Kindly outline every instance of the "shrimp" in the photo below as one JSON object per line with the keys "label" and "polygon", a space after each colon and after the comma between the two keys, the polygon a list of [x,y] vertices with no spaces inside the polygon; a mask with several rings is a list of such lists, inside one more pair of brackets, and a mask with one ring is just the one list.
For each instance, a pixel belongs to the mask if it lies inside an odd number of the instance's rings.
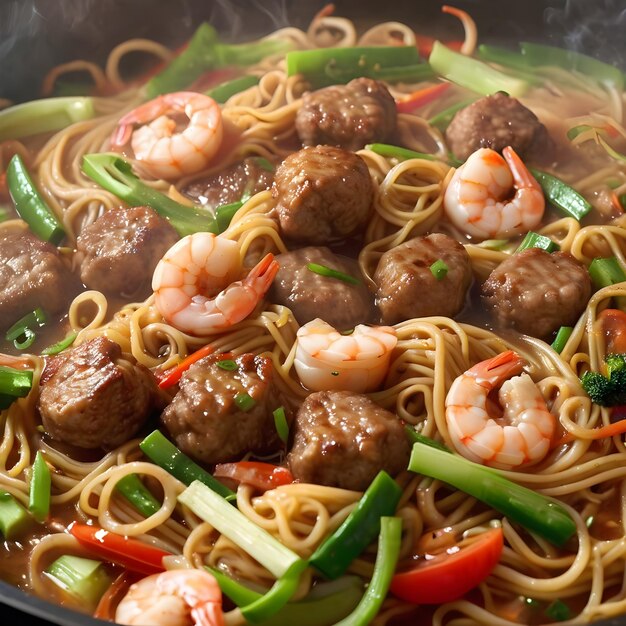
{"label": "shrimp", "polygon": [[391,327],[358,325],[350,335],[343,335],[322,319],[317,318],[301,327],[297,333],[297,344],[294,365],[301,382],[308,388],[314,391],[331,390],[346,390],[360,393],[377,389],[387,372],[392,351],[397,343],[396,331]]}
{"label": "shrimp", "polygon": [[149,626],[224,626],[221,591],[214,577],[206,571],[198,569],[172,570],[149,576],[132,585],[117,607],[115,618],[116,623],[132,626],[136,625]]}
{"label": "shrimp", "polygon": [[[138,107],[121,118],[111,138],[111,146],[113,150],[119,150],[130,141],[136,158],[144,163],[147,169],[155,176],[167,179],[175,179],[185,175],[193,174],[204,169],[220,148],[223,135],[223,128],[221,110],[218,104],[210,97],[194,92],[176,92],[160,96]],[[175,118],[180,118],[182,113],[189,118],[185,128],[180,132],[182,124]],[[142,125],[138,129],[133,131],[134,125]]]}
{"label": "shrimp", "polygon": [[200,336],[226,329],[250,315],[270,287],[279,267],[272,253],[267,254],[249,273],[244,279],[235,281],[241,271],[239,245],[235,242],[207,232],[198,232],[183,238],[168,250],[158,264],[153,275],[152,286],[155,296],[155,306],[166,321],[181,331]]}
{"label": "shrimp", "polygon": [[[540,186],[511,147],[506,147],[503,151],[504,160],[497,152],[490,149],[482,148],[470,155],[466,162],[457,169],[448,186],[444,198],[444,208],[447,216],[456,226],[469,235],[481,240],[492,238],[507,238],[514,235],[525,233],[540,224],[545,208],[545,200]],[[516,190],[513,199],[504,201],[512,187]]]}
{"label": "shrimp", "polygon": [[[503,469],[510,469],[526,464],[536,463],[542,460],[550,448],[556,425],[556,419],[549,411],[539,390],[528,374],[521,374],[524,362],[517,354],[510,350],[490,359],[480,362],[455,379],[447,395],[445,415],[451,438],[457,451],[470,460]],[[502,411],[501,417],[490,417],[494,410],[489,394],[499,387],[498,397]]]}

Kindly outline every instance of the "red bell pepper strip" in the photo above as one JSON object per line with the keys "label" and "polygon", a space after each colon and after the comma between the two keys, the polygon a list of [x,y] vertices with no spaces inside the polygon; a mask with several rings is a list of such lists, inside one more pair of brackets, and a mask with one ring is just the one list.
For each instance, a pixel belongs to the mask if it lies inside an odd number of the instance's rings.
{"label": "red bell pepper strip", "polygon": [[441,84],[432,85],[416,91],[403,98],[396,101],[396,108],[398,113],[409,113],[415,109],[423,106],[435,100],[450,87],[450,83],[439,83]]}
{"label": "red bell pepper strip", "polygon": [[[206,345],[188,356],[176,366],[157,376],[159,380],[158,386],[162,389],[166,389],[178,383],[184,372],[193,364],[204,357],[213,353],[214,349],[211,345]],[[229,358],[227,355],[223,358]]]}
{"label": "red bell pepper strip", "polygon": [[70,533],[85,547],[96,555],[112,563],[117,564],[131,571],[147,575],[165,571],[162,561],[165,556],[172,554],[154,547],[141,541],[112,533],[96,526],[74,523],[69,528]]}
{"label": "red bell pepper strip", "polygon": [[395,574],[392,580],[390,590],[397,597],[408,602],[418,604],[438,604],[457,600],[488,577],[500,559],[503,548],[503,533],[501,528],[493,528],[479,535],[473,536],[464,540],[441,553],[433,555],[428,559],[421,560],[417,566],[407,571]]}
{"label": "red bell pepper strip", "polygon": [[282,485],[290,484],[294,482],[294,478],[291,472],[287,468],[267,463],[242,461],[234,463],[225,463],[216,465],[213,475],[217,478],[228,478],[241,483],[247,484],[264,491],[270,490]]}

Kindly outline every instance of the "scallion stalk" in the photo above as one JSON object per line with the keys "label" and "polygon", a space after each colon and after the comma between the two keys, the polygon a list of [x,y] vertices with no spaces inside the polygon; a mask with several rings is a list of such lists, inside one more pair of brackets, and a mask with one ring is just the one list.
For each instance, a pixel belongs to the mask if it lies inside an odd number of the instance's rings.
{"label": "scallion stalk", "polygon": [[227,230],[234,216],[241,207],[243,206],[244,202],[240,200],[229,204],[218,206],[215,210],[215,219],[218,233],[222,233]]}
{"label": "scallion stalk", "polygon": [[53,562],[46,571],[49,578],[58,586],[86,605],[89,609],[93,609],[102,595],[111,583],[111,579],[100,561],[69,555],[63,555]]}
{"label": "scallion stalk", "polygon": [[161,507],[161,505],[151,492],[145,486],[137,474],[128,474],[122,478],[116,483],[115,487],[143,516],[148,517],[156,513]]}
{"label": "scallion stalk", "polygon": [[559,329],[554,340],[551,345],[552,349],[559,354],[562,352],[570,337],[573,331],[573,327],[567,326],[563,326],[559,328]]}
{"label": "scallion stalk", "polygon": [[538,248],[550,253],[560,250],[560,246],[548,237],[532,231],[529,231],[524,238],[515,252],[516,253],[522,252],[524,250],[532,248]]}
{"label": "scallion stalk", "polygon": [[228,99],[237,94],[258,84],[260,79],[256,76],[252,75],[246,75],[234,79],[216,86],[205,93],[217,102],[221,104],[225,103]]}
{"label": "scallion stalk", "polygon": [[70,332],[65,338],[54,344],[53,344],[42,350],[41,354],[50,356],[55,355],[70,347],[74,342],[77,336],[77,332]]}
{"label": "scallion stalk", "polygon": [[474,99],[465,99],[445,109],[428,120],[428,123],[444,133],[457,112],[474,102]]}
{"label": "scallion stalk", "polygon": [[279,437],[285,445],[288,443],[289,435],[289,426],[287,422],[286,415],[284,407],[280,407],[273,411],[273,415],[275,427]]}
{"label": "scallion stalk", "polygon": [[29,508],[34,517],[38,522],[42,522],[47,518],[50,509],[51,489],[51,474],[48,466],[40,451],[38,451],[33,464],[30,483]]}
{"label": "scallion stalk", "polygon": [[8,341],[12,341],[16,349],[23,350],[31,346],[36,338],[35,329],[44,326],[47,321],[47,317],[44,311],[40,307],[24,316],[14,324],[6,331],[5,338]]}
{"label": "scallion stalk", "polygon": [[350,284],[357,285],[361,284],[360,280],[352,276],[342,272],[317,263],[307,263],[307,270],[325,277],[334,278]]}
{"label": "scallion stalk", "polygon": [[0,490],[0,531],[6,540],[12,541],[20,537],[27,530],[31,523],[32,519],[25,508],[8,492]]}
{"label": "scallion stalk", "polygon": [[553,205],[569,216],[579,221],[592,210],[592,206],[584,197],[571,187],[559,179],[547,173],[531,168],[530,169],[531,173],[540,185],[547,200]]}
{"label": "scallion stalk", "polygon": [[367,144],[365,148],[381,156],[395,158],[399,160],[415,159],[440,160],[435,155],[419,152],[393,145],[378,143],[371,144]]}
{"label": "scallion stalk", "polygon": [[618,283],[626,281],[626,272],[621,266],[619,260],[615,257],[601,258],[599,257],[594,259],[590,265],[588,270],[595,287],[599,289],[611,286]]}

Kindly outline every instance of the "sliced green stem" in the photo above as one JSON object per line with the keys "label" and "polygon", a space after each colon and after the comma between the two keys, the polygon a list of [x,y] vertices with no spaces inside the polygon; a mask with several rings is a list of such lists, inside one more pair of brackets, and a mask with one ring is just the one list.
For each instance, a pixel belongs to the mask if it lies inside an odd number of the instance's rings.
{"label": "sliced green stem", "polygon": [[595,287],[599,289],[611,286],[618,283],[626,281],[626,273],[621,266],[617,257],[610,257],[606,258],[595,258],[590,265],[588,270]]}
{"label": "sliced green stem", "polygon": [[542,171],[531,168],[530,171],[542,188],[545,196],[548,201],[567,215],[579,221],[592,210],[592,206],[584,197],[571,187],[559,179]]}
{"label": "sliced green stem", "polygon": [[65,338],[54,344],[53,344],[42,350],[41,354],[50,356],[55,355],[70,347],[74,342],[77,336],[77,332],[70,332]]}
{"label": "sliced green stem", "polygon": [[551,253],[559,250],[560,246],[547,236],[541,235],[533,231],[529,231],[524,238],[515,252],[516,253],[522,252],[524,250],[532,248],[538,248],[544,250],[549,253]]}
{"label": "sliced green stem", "polygon": [[100,561],[69,555],[63,555],[53,562],[46,571],[47,575],[61,588],[86,605],[89,609],[93,609],[105,591],[111,583],[111,578]]}
{"label": "sliced green stem", "polygon": [[458,111],[466,107],[476,100],[473,99],[465,99],[445,109],[428,120],[429,124],[444,133],[450,123]]}
{"label": "sliced green stem", "polygon": [[15,348],[19,350],[24,350],[31,346],[36,338],[35,329],[39,328],[45,325],[47,321],[47,317],[44,311],[40,307],[24,316],[9,328],[5,335],[5,340],[13,342]]}
{"label": "sliced green stem", "polygon": [[431,154],[423,153],[400,147],[388,144],[375,143],[366,145],[365,148],[379,155],[386,157],[396,158],[400,160],[415,159],[438,160],[440,159],[436,156]]}
{"label": "sliced green stem", "polygon": [[26,532],[31,524],[32,519],[28,512],[12,495],[5,491],[0,490],[0,531],[6,540],[11,541],[16,540]]}
{"label": "sliced green stem", "polygon": [[330,278],[334,278],[353,285],[360,285],[361,281],[354,277],[345,273],[326,266],[315,263],[307,263],[307,269],[312,272]]}
{"label": "sliced green stem", "polygon": [[118,491],[144,516],[148,517],[156,513],[161,507],[160,503],[146,487],[137,474],[128,474],[118,481],[115,486]]}
{"label": "sliced green stem", "polygon": [[29,509],[38,522],[43,522],[48,516],[50,508],[51,490],[51,475],[50,470],[41,452],[38,451],[33,465],[30,484]]}
{"label": "sliced green stem", "polygon": [[14,398],[27,396],[32,387],[33,372],[30,370],[20,370],[4,366],[0,366],[0,393],[8,395]]}
{"label": "sliced green stem", "polygon": [[436,260],[429,268],[434,277],[439,281],[443,280],[446,276],[449,270],[448,265],[441,259]]}
{"label": "sliced green stem", "polygon": [[563,351],[573,331],[573,327],[565,326],[559,327],[559,329],[554,340],[550,346],[559,354]]}

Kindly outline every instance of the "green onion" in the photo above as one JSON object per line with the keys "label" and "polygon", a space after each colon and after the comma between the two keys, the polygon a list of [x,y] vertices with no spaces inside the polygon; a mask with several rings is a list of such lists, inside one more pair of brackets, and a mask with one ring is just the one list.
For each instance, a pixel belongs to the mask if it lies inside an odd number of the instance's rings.
{"label": "green onion", "polygon": [[100,561],[69,555],[63,555],[53,562],[45,572],[56,585],[79,600],[92,610],[111,583],[111,579]]}
{"label": "green onion", "polygon": [[46,519],[49,513],[51,493],[51,477],[50,470],[43,457],[40,451],[37,451],[32,469],[32,473],[30,482],[29,509],[37,521],[42,522]]}
{"label": "green onion", "polygon": [[472,99],[466,99],[457,103],[456,103],[437,114],[428,120],[428,123],[442,132],[444,132],[458,111],[466,107],[476,100]]}
{"label": "green onion", "polygon": [[57,246],[65,236],[65,232],[60,221],[47,204],[35,186],[20,156],[16,153],[9,163],[6,173],[7,186],[18,214],[28,225],[34,234],[41,239]]}
{"label": "green onion", "polygon": [[496,470],[472,462],[458,455],[449,453],[421,443],[414,443],[408,470],[443,481],[483,502],[528,530],[559,546],[567,542],[576,530],[576,526],[569,514],[558,502],[508,480]]}
{"label": "green onion", "polygon": [[440,159],[434,155],[418,152],[408,149],[388,144],[375,143],[371,144],[367,144],[365,148],[381,156],[395,158],[400,160],[415,159],[438,160]]}
{"label": "green onion", "polygon": [[609,257],[607,258],[595,258],[590,265],[588,270],[595,287],[599,289],[607,287],[626,281],[626,273],[622,267],[617,257]]}
{"label": "green onion", "polygon": [[258,526],[230,504],[220,495],[202,483],[196,480],[178,496],[178,500],[220,533],[244,550],[277,578],[283,577],[293,566],[302,562],[299,556],[281,543],[264,529]]}
{"label": "green onion", "polygon": [[476,244],[479,247],[491,250],[501,251],[509,244],[509,240],[503,239],[492,239],[490,240],[486,240]]}
{"label": "green onion", "polygon": [[524,250],[532,248],[538,248],[550,253],[560,250],[560,246],[548,237],[532,231],[529,231],[524,238],[515,252],[516,254]]}
{"label": "green onion", "polygon": [[161,508],[161,504],[145,486],[137,474],[127,474],[116,483],[115,487],[140,513],[146,517],[153,515]]}
{"label": "green onion", "polygon": [[53,344],[42,350],[41,355],[55,355],[61,352],[71,346],[74,342],[77,336],[77,332],[70,332],[65,338],[54,344]]}
{"label": "green onion", "polygon": [[567,131],[567,135],[568,139],[572,140],[580,135],[585,132],[593,130],[598,130],[588,125],[583,124],[571,128]]}
{"label": "green onion", "polygon": [[418,432],[412,427],[407,425],[405,426],[405,430],[411,443],[420,443],[432,447],[436,449],[444,452],[451,453],[450,449],[442,443],[436,441]]}
{"label": "green onion", "polygon": [[244,201],[240,200],[235,202],[220,206],[215,209],[215,218],[217,226],[217,232],[222,233],[227,230],[234,216],[243,205]]}
{"label": "green onion", "polygon": [[545,610],[545,615],[549,618],[555,621],[565,621],[571,619],[571,612],[568,606],[564,602],[559,599],[555,599]]}
{"label": "green onion", "polygon": [[492,45],[483,44],[478,46],[477,51],[478,56],[485,61],[495,63],[521,71],[528,72],[530,67],[528,58],[518,52]]}
{"label": "green onion", "polygon": [[547,173],[531,168],[530,169],[531,173],[540,185],[547,200],[553,205],[561,210],[567,215],[579,221],[592,210],[592,205],[580,194],[571,187],[559,179]]}
{"label": "green onion", "polygon": [[32,311],[19,320],[8,329],[5,335],[6,341],[12,341],[16,349],[21,350],[28,348],[35,340],[36,336],[33,329],[43,327],[47,321],[47,317],[45,313],[40,307]]}
{"label": "green onion", "polygon": [[15,540],[27,530],[31,523],[32,519],[26,510],[12,495],[5,491],[0,490],[0,531],[6,540],[11,541]]}
{"label": "green onion", "polygon": [[241,411],[246,412],[252,409],[257,404],[255,400],[249,394],[245,392],[241,392],[234,396],[234,401],[236,405]]}
{"label": "green onion", "polygon": [[220,368],[226,371],[234,371],[238,369],[238,365],[235,360],[227,359],[216,361],[216,365]]}
{"label": "green onion", "polygon": [[509,76],[478,60],[453,51],[437,40],[433,46],[429,59],[429,63],[435,72],[454,83],[478,93],[489,95],[499,91],[504,91],[515,97],[522,96],[527,90],[529,86],[527,81]]}
{"label": "green onion", "polygon": [[196,206],[185,206],[175,201],[142,182],[138,177],[134,175],[130,164],[118,156],[111,154],[90,154],[83,157],[82,169],[84,173],[105,189],[123,200],[131,206],[148,205],[163,217],[169,220],[181,237],[200,231],[206,231],[218,234],[217,225],[213,217],[207,212]]}
{"label": "green onion", "polygon": [[29,370],[19,370],[0,365],[0,410],[8,408],[18,397],[23,397],[27,396],[32,387],[33,372]]}
{"label": "green onion", "polygon": [[47,98],[16,105],[0,111],[0,141],[19,138],[47,132],[60,130],[76,122],[91,119],[95,116],[93,100],[87,97],[60,97],[58,98]]}
{"label": "green onion", "polygon": [[439,281],[443,280],[446,276],[449,270],[448,265],[441,259],[439,259],[433,263],[429,269],[438,282]]}
{"label": "green onion", "polygon": [[323,276],[337,279],[350,284],[359,285],[361,281],[347,274],[320,264],[312,263],[307,263],[307,269],[312,272]]}
{"label": "green onion", "polygon": [[364,77],[391,82],[418,82],[431,77],[433,73],[429,65],[421,60],[415,46],[377,46],[369,47],[319,48],[311,50],[290,51],[287,55],[287,76],[300,74],[315,88],[338,84],[344,84],[355,78]]}
{"label": "green onion", "polygon": [[310,563],[327,578],[334,579],[342,575],[347,569],[354,559],[358,557],[375,538],[380,531],[380,521],[383,516],[392,515],[395,511],[400,499],[402,491],[398,484],[384,471],[380,471],[372,482],[350,514],[337,530],[319,546],[310,558]]}
{"label": "green onion", "polygon": [[384,602],[394,574],[399,555],[401,543],[402,519],[398,517],[382,517],[381,522],[381,527],[374,572],[366,592],[356,609],[347,617],[336,624],[336,626],[366,626],[372,623]]}
{"label": "green onion", "polygon": [[285,445],[288,443],[289,435],[289,426],[287,422],[285,411],[284,407],[280,407],[273,411],[273,415],[275,427],[279,437]]}
{"label": "green onion", "polygon": [[228,500],[232,500],[237,497],[231,490],[194,462],[179,450],[159,431],[155,430],[142,441],[139,446],[143,453],[154,463],[165,469],[176,478],[188,486],[194,481],[201,481],[209,488]]}
{"label": "green onion", "polygon": [[573,331],[573,327],[565,326],[559,327],[559,329],[553,342],[551,346],[555,351],[560,354],[563,350]]}
{"label": "green onion", "polygon": [[216,86],[205,93],[217,102],[221,104],[225,103],[230,97],[258,84],[260,79],[256,76],[250,75],[246,75],[234,79]]}

